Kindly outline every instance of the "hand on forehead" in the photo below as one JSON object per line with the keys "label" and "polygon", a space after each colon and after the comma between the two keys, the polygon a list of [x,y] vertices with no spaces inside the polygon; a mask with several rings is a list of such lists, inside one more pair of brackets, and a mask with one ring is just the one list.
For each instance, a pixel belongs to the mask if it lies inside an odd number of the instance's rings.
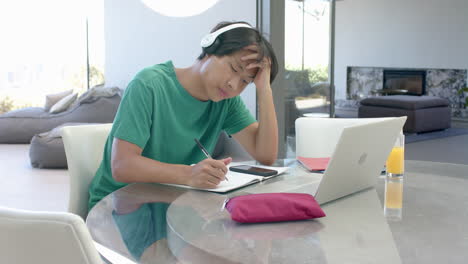
{"label": "hand on forehead", "polygon": [[[242,71],[249,75],[254,77],[256,74],[258,70],[257,68],[252,68],[248,69],[247,66],[252,63],[256,63],[257,61],[256,57],[258,56],[257,52],[250,49],[245,48],[233,54],[233,59],[236,65],[236,67],[240,67]],[[241,59],[243,58],[248,58],[246,59]]]}

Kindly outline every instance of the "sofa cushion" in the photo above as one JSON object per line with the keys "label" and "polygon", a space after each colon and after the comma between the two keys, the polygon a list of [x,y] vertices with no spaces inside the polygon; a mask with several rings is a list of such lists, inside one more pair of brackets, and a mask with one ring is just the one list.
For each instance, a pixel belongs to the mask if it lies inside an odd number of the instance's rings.
{"label": "sofa cushion", "polygon": [[27,121],[31,119],[39,119],[44,116],[50,115],[41,107],[29,107],[27,108],[19,109],[0,115],[0,143],[29,143],[31,139],[34,134],[34,127],[30,126]]}
{"label": "sofa cushion", "polygon": [[37,168],[67,168],[67,163],[66,156],[62,139],[61,134],[61,129],[65,126],[72,126],[83,125],[96,124],[94,123],[66,123],[55,128],[50,131],[42,133],[36,135],[32,138],[31,143],[29,150],[29,154],[31,166]]}
{"label": "sofa cushion", "polygon": [[49,111],[52,106],[54,105],[63,98],[71,94],[72,94],[73,90],[71,89],[69,90],[57,93],[46,95],[46,98],[44,108],[45,111]]}
{"label": "sofa cushion", "polygon": [[25,108],[17,109],[0,115],[0,120],[12,118],[30,118],[28,117],[35,118],[40,118],[44,116],[48,116],[50,114],[43,109],[45,108],[39,107],[27,107]]}
{"label": "sofa cushion", "polygon": [[72,108],[82,104],[92,103],[99,99],[103,97],[112,97],[117,96],[115,95],[121,96],[122,92],[118,87],[113,87],[95,86],[90,89],[78,97],[78,99],[69,107]]}
{"label": "sofa cushion", "polygon": [[382,106],[384,107],[395,108],[413,110],[420,109],[438,107],[444,107],[449,106],[449,101],[446,99],[433,96],[421,96],[399,95],[393,95],[391,96],[382,96],[366,98],[361,101],[361,105],[372,106]]}
{"label": "sofa cushion", "polygon": [[29,150],[29,154],[31,166],[35,168],[67,168],[67,163],[62,138],[50,137],[47,135],[41,134],[42,136],[37,135],[32,138],[31,143]]}
{"label": "sofa cushion", "polygon": [[70,106],[76,99],[78,95],[77,96],[77,93],[73,94],[70,94],[63,98],[51,107],[49,112],[52,114],[56,114],[64,111],[68,109]]}
{"label": "sofa cushion", "polygon": [[38,107],[21,109],[0,115],[0,143],[14,144],[21,143],[19,144],[29,143],[34,135],[48,131],[58,126],[68,122],[91,123],[112,123],[120,102],[120,95],[117,94],[111,97],[98,97],[95,101],[80,104],[75,107],[71,107],[66,111],[56,114],[51,114]]}

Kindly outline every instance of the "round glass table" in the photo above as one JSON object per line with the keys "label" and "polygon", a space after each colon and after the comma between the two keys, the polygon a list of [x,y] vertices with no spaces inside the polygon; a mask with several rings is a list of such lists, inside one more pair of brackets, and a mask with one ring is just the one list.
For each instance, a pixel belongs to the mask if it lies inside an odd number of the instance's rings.
{"label": "round glass table", "polygon": [[452,164],[417,161],[406,161],[403,198],[403,218],[399,221],[387,221],[383,213],[384,178],[379,178],[377,186],[328,203],[321,207],[328,216],[318,219],[292,222],[250,224],[240,224],[231,220],[228,212],[221,209],[226,198],[252,193],[279,192],[295,192],[306,193],[322,177],[307,172],[294,160],[280,160],[274,165],[291,167],[285,174],[226,194],[221,194],[192,190],[157,184],[131,184],[105,197],[89,213],[86,222],[94,240],[119,254],[139,263],[441,263],[465,263],[468,256],[468,232],[464,225],[468,220],[468,166]]}

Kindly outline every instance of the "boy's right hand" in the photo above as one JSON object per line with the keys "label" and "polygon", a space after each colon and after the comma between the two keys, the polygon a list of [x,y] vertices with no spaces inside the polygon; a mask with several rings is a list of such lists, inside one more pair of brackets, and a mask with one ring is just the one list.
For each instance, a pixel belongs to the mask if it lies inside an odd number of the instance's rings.
{"label": "boy's right hand", "polygon": [[189,186],[201,188],[215,188],[221,181],[225,180],[225,176],[228,170],[226,166],[232,161],[232,158],[221,159],[223,160],[206,159],[201,161],[195,165],[191,166],[188,184]]}

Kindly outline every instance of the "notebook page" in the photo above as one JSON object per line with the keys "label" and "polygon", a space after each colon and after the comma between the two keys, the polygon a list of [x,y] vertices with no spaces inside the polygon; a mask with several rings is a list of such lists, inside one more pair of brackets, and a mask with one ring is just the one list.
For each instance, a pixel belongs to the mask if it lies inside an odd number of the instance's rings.
{"label": "notebook page", "polygon": [[206,188],[201,188],[193,187],[185,185],[171,184],[165,184],[168,185],[185,188],[190,189],[202,190],[206,191],[223,193],[257,182],[261,181],[263,177],[259,176],[228,171],[227,175],[226,175],[229,181],[223,181],[215,188],[210,189]]}
{"label": "notebook page", "polygon": [[[222,181],[217,187],[212,189],[191,187],[191,186],[172,184],[165,184],[168,185],[175,186],[190,189],[194,189],[207,191],[214,192],[224,193],[241,187],[249,185],[256,182],[260,182],[267,179],[277,176],[287,171],[288,167],[275,167],[259,165],[255,165],[256,167],[260,167],[268,169],[272,169],[278,171],[276,175],[266,177],[243,173],[235,172],[228,170],[228,173],[226,175],[229,181]],[[241,163],[232,163],[227,167],[239,165],[244,165]]]}

